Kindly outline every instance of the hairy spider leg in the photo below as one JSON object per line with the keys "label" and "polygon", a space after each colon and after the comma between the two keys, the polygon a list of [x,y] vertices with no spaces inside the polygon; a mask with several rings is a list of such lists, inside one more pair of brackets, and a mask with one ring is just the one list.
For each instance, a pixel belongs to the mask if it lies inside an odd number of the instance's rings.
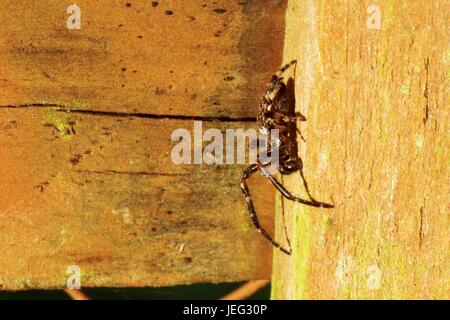
{"label": "hairy spider leg", "polygon": [[[283,247],[270,236],[266,230],[262,227],[256,214],[256,211],[246,181],[252,174],[259,170],[259,166],[256,164],[252,164],[243,172],[241,180],[241,189],[244,195],[248,208],[251,219],[255,227],[273,246],[277,248],[281,251],[286,254],[291,255],[291,249],[287,249]],[[288,242],[290,244],[289,239]]]}
{"label": "hairy spider leg", "polygon": [[[275,84],[283,79],[282,74],[293,65],[295,65],[297,64],[297,60],[292,60],[292,61],[288,63],[282,67],[272,76],[271,80],[270,85],[275,85]],[[268,99],[269,102],[272,102],[271,99]]]}
{"label": "hairy spider leg", "polygon": [[[292,248],[290,240],[288,234],[287,226],[286,223],[285,212],[284,207],[285,209],[284,202],[284,198],[282,197],[280,197],[281,201],[281,208],[283,224],[284,227],[285,237],[289,248]],[[291,250],[292,252],[292,249]]]}
{"label": "hairy spider leg", "polygon": [[334,205],[314,200],[315,199],[311,198],[311,201],[300,198],[293,195],[272,175],[270,173],[265,167],[265,165],[263,165],[259,162],[257,165],[265,176],[266,176],[281,194],[288,199],[292,201],[298,202],[303,204],[315,207],[328,208],[334,208]]}
{"label": "hairy spider leg", "polygon": [[283,72],[290,68],[291,66],[295,64],[295,65],[297,64],[297,60],[292,60],[281,68],[280,69],[277,73],[276,75],[280,78]]}

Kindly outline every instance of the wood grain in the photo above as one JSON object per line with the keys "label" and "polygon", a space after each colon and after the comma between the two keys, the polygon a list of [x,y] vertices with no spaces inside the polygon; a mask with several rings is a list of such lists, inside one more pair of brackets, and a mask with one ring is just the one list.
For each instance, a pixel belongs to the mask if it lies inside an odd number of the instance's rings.
{"label": "wood grain", "polygon": [[[308,119],[302,129],[307,141],[302,147],[306,176],[312,192],[317,199],[327,201],[332,197],[337,207],[331,210],[319,210],[279,200],[279,213],[283,208],[287,218],[288,230],[293,242],[293,257],[287,257],[276,252],[274,264],[272,296],[277,299],[447,299],[450,291],[449,212],[449,138],[448,77],[449,1],[327,1],[289,1],[286,26],[285,61],[298,58],[301,67],[296,76],[297,107]],[[381,8],[382,26],[380,30],[367,28],[367,8],[374,3]],[[303,186],[298,176],[285,178],[285,184],[301,195]],[[282,215],[278,213],[277,228],[278,239],[283,239]]]}
{"label": "wood grain", "polygon": [[[203,128],[251,128],[257,109],[257,102],[266,82],[281,63],[285,6],[274,1],[219,1],[214,4],[197,1],[162,1],[154,8],[149,1],[76,1],[82,12],[82,30],[66,30],[66,9],[72,1],[2,1],[0,9],[2,13],[0,43],[0,222],[0,289],[63,288],[66,283],[66,270],[69,265],[80,265],[82,287],[152,286],[259,279],[271,277],[271,248],[252,227],[239,187],[240,176],[245,165],[174,165],[169,156],[172,148],[171,133],[179,127],[193,131],[193,119],[203,120]],[[271,230],[274,209],[273,190],[261,177],[255,177],[252,186],[263,223]]]}
{"label": "wood grain", "polygon": [[[0,70],[2,75],[0,105],[16,105],[42,102],[60,104],[72,109],[160,114],[245,117],[254,116],[261,92],[269,76],[279,67],[282,51],[285,5],[279,5],[274,1],[220,1],[215,4],[197,0],[181,1],[162,1],[154,8],[149,1],[76,1],[81,10],[81,30],[70,30],[66,28],[67,8],[73,2],[50,0],[36,2],[23,1],[2,1],[0,8],[3,18],[0,24],[2,30],[0,58],[3,63]],[[226,11],[219,14],[213,11],[218,8]],[[172,15],[165,14],[167,10],[172,11]]]}

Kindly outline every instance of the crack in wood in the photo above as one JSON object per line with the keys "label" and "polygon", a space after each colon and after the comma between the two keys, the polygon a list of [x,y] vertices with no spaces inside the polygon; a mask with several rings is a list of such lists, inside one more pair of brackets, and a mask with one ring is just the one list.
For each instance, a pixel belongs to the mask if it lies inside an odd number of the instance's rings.
{"label": "crack in wood", "polygon": [[426,125],[429,115],[429,99],[428,95],[429,77],[429,59],[427,56],[427,58],[425,61],[426,79],[426,81],[424,91],[424,97],[426,100],[425,109],[425,113],[423,119],[423,124]]}
{"label": "crack in wood", "polygon": [[64,107],[63,105],[50,103],[28,103],[28,104],[8,105],[0,105],[0,109],[13,109],[32,108],[59,108]]}
{"label": "crack in wood", "polygon": [[85,114],[95,116],[118,117],[131,117],[148,119],[173,120],[203,121],[206,122],[256,122],[256,117],[239,117],[217,116],[199,116],[181,115],[161,114],[139,113],[118,112],[110,111],[85,110],[83,109],[72,109],[64,105],[47,103],[30,103],[32,104],[6,105],[0,106],[0,109],[12,109],[35,108],[53,108],[57,112],[63,112],[77,114]]}
{"label": "crack in wood", "polygon": [[79,173],[94,174],[107,174],[128,175],[149,176],[188,176],[191,174],[175,173],[151,172],[141,171],[128,171],[106,170],[74,170],[74,171]]}
{"label": "crack in wood", "polygon": [[64,112],[86,114],[97,116],[120,117],[133,117],[149,119],[155,119],[178,120],[193,120],[209,122],[217,121],[218,122],[256,122],[256,117],[246,117],[238,118],[223,116],[197,116],[181,115],[159,114],[137,113],[114,112],[108,111],[103,111],[85,110],[79,109],[75,110],[69,109],[61,109],[56,111]]}
{"label": "crack in wood", "polygon": [[424,217],[424,211],[423,207],[420,207],[420,215],[419,232],[419,248],[421,248],[423,243],[424,233],[423,229]]}

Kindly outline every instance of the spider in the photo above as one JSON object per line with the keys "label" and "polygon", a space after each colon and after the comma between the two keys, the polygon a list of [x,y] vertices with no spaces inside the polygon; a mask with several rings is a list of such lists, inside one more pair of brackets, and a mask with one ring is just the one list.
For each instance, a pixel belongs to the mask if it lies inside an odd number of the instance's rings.
{"label": "spider", "polygon": [[287,239],[289,249],[285,248],[272,238],[266,230],[261,225],[257,216],[247,183],[247,181],[253,173],[259,170],[275,187],[284,197],[290,200],[314,207],[329,208],[333,208],[334,205],[318,201],[313,198],[309,191],[308,185],[302,171],[303,167],[302,159],[298,155],[297,132],[300,133],[296,124],[297,120],[304,121],[307,119],[300,113],[296,113],[294,99],[288,92],[288,87],[283,81],[282,73],[298,62],[295,59],[281,68],[277,73],[273,75],[269,83],[265,94],[260,104],[257,123],[261,131],[269,135],[272,129],[279,129],[279,138],[274,145],[271,145],[270,139],[267,139],[269,154],[277,148],[279,156],[278,167],[279,173],[286,176],[295,172],[299,172],[309,198],[309,201],[295,196],[281,184],[268,168],[272,163],[270,160],[265,162],[261,160],[261,152],[257,157],[256,163],[252,164],[244,170],[241,179],[241,188],[246,201],[251,219],[255,227],[272,245],[280,250],[287,255],[291,255],[292,251],[288,237]]}

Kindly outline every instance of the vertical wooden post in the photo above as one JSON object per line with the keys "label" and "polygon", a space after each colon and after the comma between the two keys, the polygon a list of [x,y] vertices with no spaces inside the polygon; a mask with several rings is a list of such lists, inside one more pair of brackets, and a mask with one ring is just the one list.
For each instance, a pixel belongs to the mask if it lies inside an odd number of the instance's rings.
{"label": "vertical wooden post", "polygon": [[[402,1],[398,0],[340,1],[305,0],[288,2],[285,47],[285,61],[295,58],[299,61],[296,73],[296,106],[308,119],[301,127],[307,143],[301,142],[301,153],[304,160],[304,170],[311,192],[318,200],[327,201],[332,197],[337,207],[331,210],[306,207],[278,199],[277,238],[282,241],[284,230],[281,211],[285,212],[287,229],[293,246],[293,255],[289,257],[277,252],[274,257],[272,298],[278,299],[407,299],[448,298],[449,289],[449,178],[448,174],[449,154],[448,72],[449,68],[448,27],[449,1]],[[298,174],[283,179],[288,188],[298,194],[302,194],[303,185]]]}

